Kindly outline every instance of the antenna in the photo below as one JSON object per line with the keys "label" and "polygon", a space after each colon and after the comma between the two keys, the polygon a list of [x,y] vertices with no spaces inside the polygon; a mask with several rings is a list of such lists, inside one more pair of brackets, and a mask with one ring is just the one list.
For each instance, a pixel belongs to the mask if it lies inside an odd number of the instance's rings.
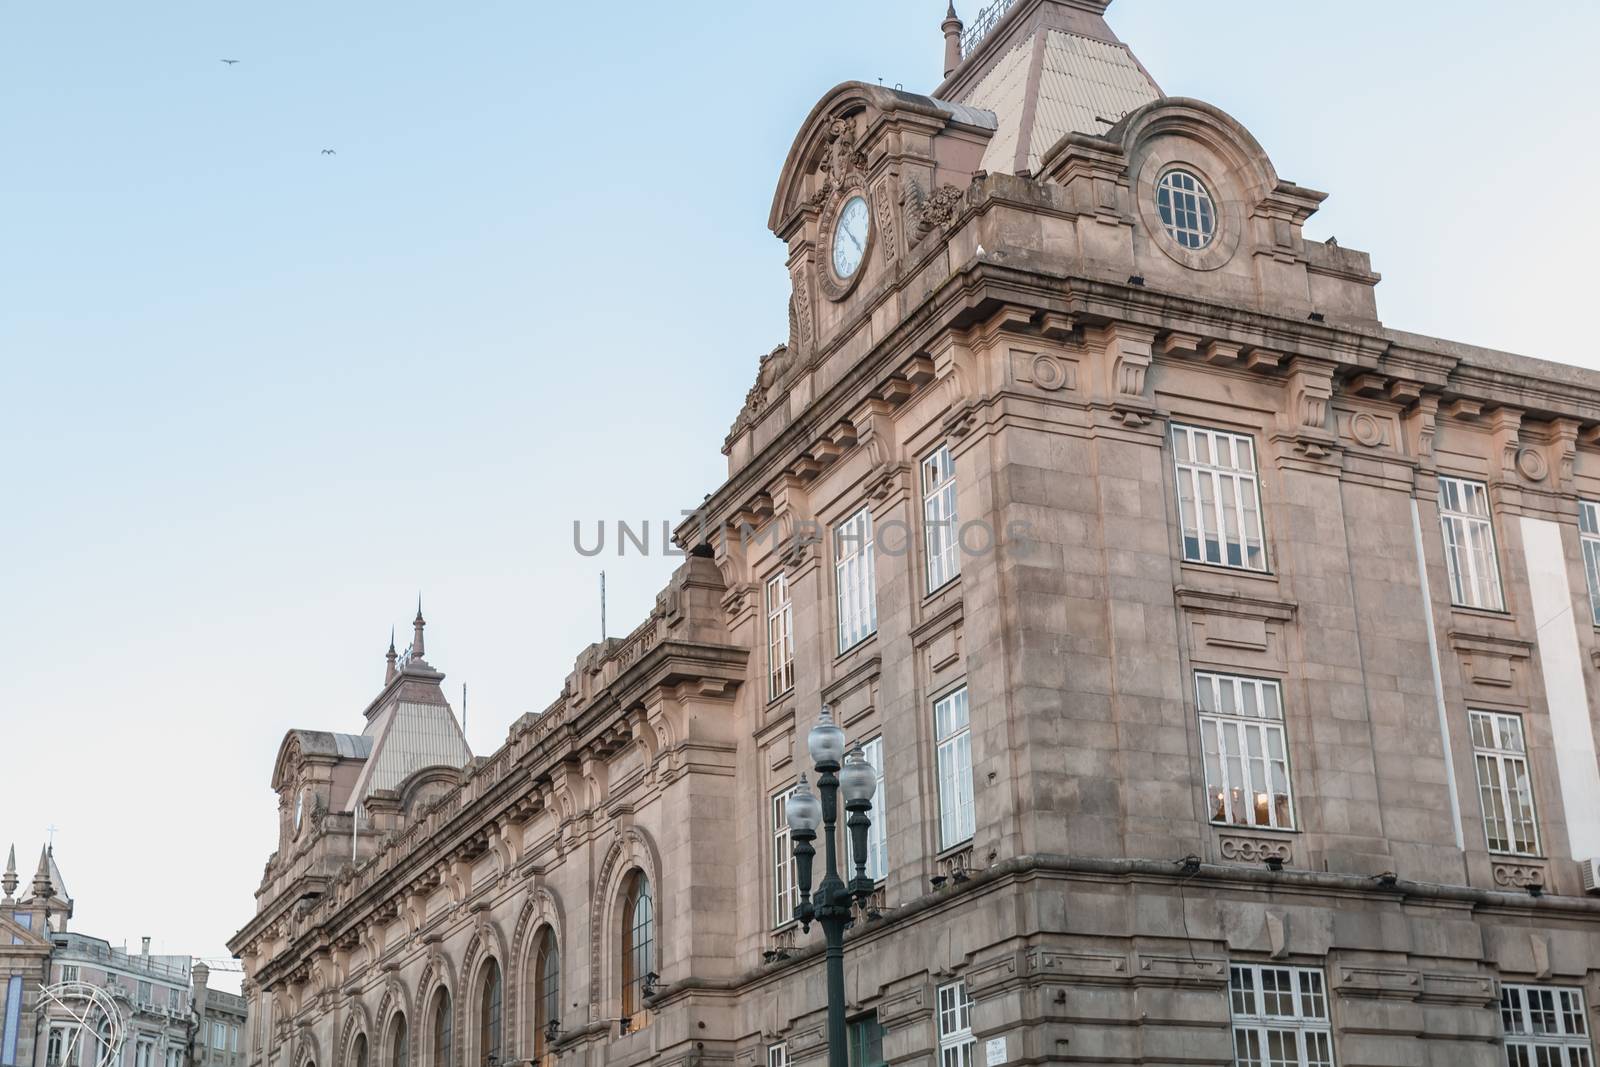
{"label": "antenna", "polygon": [[461,721],[463,734],[465,734],[467,722],[467,684],[463,681],[462,686]]}
{"label": "antenna", "polygon": [[602,641],[603,643],[607,638],[606,607],[606,582],[604,569],[600,573],[600,598]]}

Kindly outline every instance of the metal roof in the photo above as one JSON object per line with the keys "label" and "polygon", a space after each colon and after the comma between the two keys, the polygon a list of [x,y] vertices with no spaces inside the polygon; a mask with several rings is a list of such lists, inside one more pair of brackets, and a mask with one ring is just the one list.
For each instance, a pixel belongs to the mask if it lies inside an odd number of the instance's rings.
{"label": "metal roof", "polygon": [[1010,173],[1023,168],[1036,170],[1042,155],[1068,132],[1102,133],[1124,115],[1160,97],[1161,92],[1125,46],[1044,27],[999,59],[964,99],[963,103],[993,111],[1000,117],[997,132],[987,148],[982,165],[988,171]]}

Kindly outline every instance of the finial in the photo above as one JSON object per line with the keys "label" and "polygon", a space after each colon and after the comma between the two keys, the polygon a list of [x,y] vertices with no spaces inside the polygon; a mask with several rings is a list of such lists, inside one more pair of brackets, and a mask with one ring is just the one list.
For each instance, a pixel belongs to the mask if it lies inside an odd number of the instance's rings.
{"label": "finial", "polygon": [[41,849],[39,864],[31,886],[34,897],[47,900],[53,895],[53,889],[49,872],[50,856],[48,846]]}
{"label": "finial", "polygon": [[953,0],[948,5],[947,14],[941,26],[945,40],[944,75],[947,79],[962,62],[961,36],[964,26],[954,10]]}
{"label": "finial", "polygon": [[386,655],[386,665],[385,685],[392,682],[397,672],[396,662],[398,657],[395,645],[394,628],[391,626],[391,637]]}
{"label": "finial", "polygon": [[419,592],[417,614],[414,620],[414,638],[411,652],[412,658],[420,660],[424,657],[424,633],[425,621],[422,614],[421,594]]}
{"label": "finial", "polygon": [[16,869],[16,859],[14,843],[10,848],[4,874],[0,879],[0,890],[3,890],[5,903],[11,903],[19,880]]}

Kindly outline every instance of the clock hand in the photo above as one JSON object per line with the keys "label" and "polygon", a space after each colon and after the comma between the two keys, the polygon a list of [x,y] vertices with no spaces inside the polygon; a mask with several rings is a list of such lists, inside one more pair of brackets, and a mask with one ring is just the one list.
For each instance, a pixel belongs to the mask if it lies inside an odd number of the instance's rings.
{"label": "clock hand", "polygon": [[856,239],[855,235],[849,231],[846,231],[846,235],[854,245],[857,251],[860,252],[864,251],[862,243]]}

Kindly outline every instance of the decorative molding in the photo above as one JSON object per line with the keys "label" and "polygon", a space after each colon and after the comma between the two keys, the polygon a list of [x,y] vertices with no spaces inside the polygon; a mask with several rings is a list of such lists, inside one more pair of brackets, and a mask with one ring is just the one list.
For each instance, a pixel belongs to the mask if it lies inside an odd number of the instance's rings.
{"label": "decorative molding", "polygon": [[1546,884],[1546,865],[1538,860],[1520,860],[1516,861],[1497,861],[1492,864],[1492,876],[1495,884],[1504,888],[1525,889],[1536,887],[1543,888]]}
{"label": "decorative molding", "polygon": [[1341,965],[1333,969],[1332,989],[1344,996],[1351,997],[1410,1000],[1419,997],[1422,991],[1422,976],[1419,970],[1374,968]]}
{"label": "decorative molding", "polygon": [[1520,664],[1530,658],[1533,648],[1530,642],[1456,630],[1447,632],[1447,639],[1460,658],[1463,672],[1469,682],[1476,685],[1497,688],[1510,688],[1515,684]]}
{"label": "decorative molding", "polygon": [[1068,977],[1083,983],[1121,983],[1130,979],[1129,958],[1123,953],[1084,951],[1044,948],[1032,948],[1026,954],[1027,967],[1030,973]]}
{"label": "decorative molding", "polygon": [[1219,850],[1223,859],[1233,862],[1248,863],[1262,863],[1273,860],[1288,864],[1292,858],[1292,849],[1289,841],[1281,838],[1272,837],[1223,834],[1219,836]]}
{"label": "decorative molding", "polygon": [[872,199],[877,227],[880,232],[880,247],[883,260],[886,265],[893,265],[897,255],[895,210],[890,185],[893,179],[889,177],[876,182],[872,190]]}
{"label": "decorative molding", "polygon": [[1227,961],[1223,959],[1136,952],[1133,974],[1136,983],[1224,985],[1228,977]]}

